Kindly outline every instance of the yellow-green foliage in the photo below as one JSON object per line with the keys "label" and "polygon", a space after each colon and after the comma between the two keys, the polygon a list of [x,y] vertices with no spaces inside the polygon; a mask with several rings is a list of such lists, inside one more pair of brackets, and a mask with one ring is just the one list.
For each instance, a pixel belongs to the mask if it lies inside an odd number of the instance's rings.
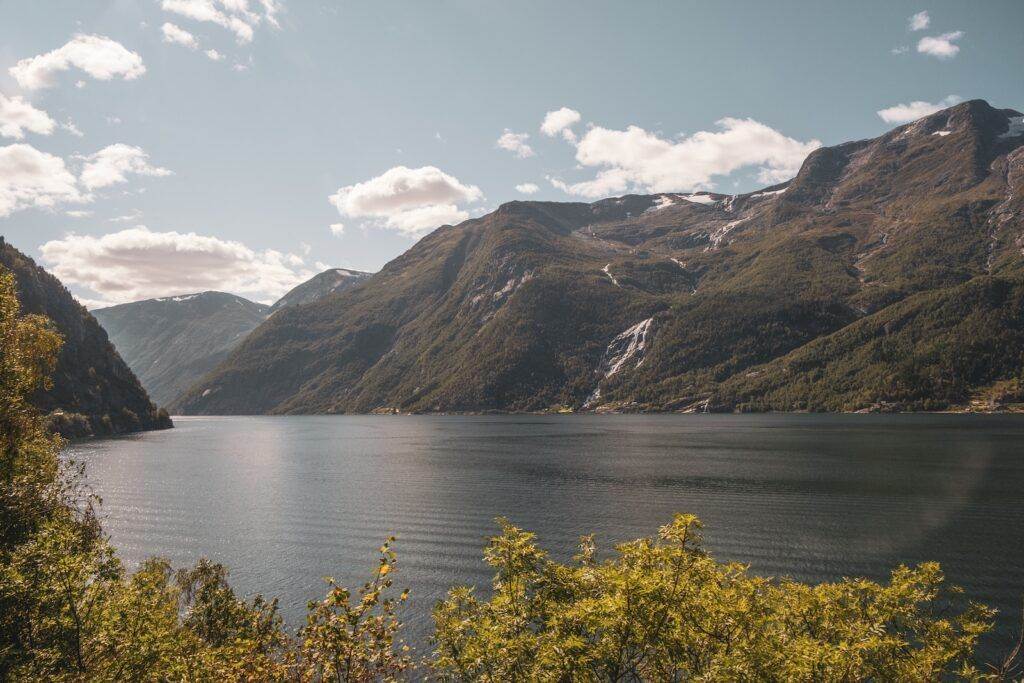
{"label": "yellow-green foliage", "polygon": [[[540,681],[704,680],[709,681],[805,681],[995,679],[1006,673],[981,673],[971,661],[978,637],[990,628],[993,612],[977,604],[955,609],[937,564],[895,570],[887,585],[861,580],[813,586],[752,576],[743,565],[717,563],[702,549],[697,518],[680,515],[655,538],[620,545],[612,558],[599,561],[592,538],[584,539],[580,553],[569,566],[552,561],[535,545],[533,536],[505,522],[484,553],[496,571],[491,598],[482,600],[469,588],[457,588],[435,608],[435,651],[418,672],[441,680]],[[20,315],[9,276],[0,272],[0,599],[0,681],[390,681],[413,677],[413,658],[398,638],[401,626],[396,610],[409,593],[390,598],[396,562],[390,539],[382,547],[374,576],[354,595],[330,579],[326,599],[309,603],[306,623],[293,638],[285,633],[275,601],[239,599],[228,585],[225,567],[202,560],[192,569],[174,572],[166,561],[154,558],[129,575],[102,533],[76,470],[58,468],[59,440],[49,435],[27,400],[52,367],[60,341],[41,318]]]}
{"label": "yellow-green foliage", "polygon": [[938,680],[951,676],[974,679],[981,674],[970,662],[979,635],[990,629],[993,612],[977,604],[948,612],[942,574],[936,563],[895,569],[887,585],[859,579],[813,586],[752,576],[744,565],[716,562],[701,548],[700,522],[691,515],[679,515],[654,538],[619,545],[613,558],[598,562],[592,538],[585,538],[572,565],[556,563],[535,545],[533,535],[502,521],[502,534],[492,539],[484,555],[496,572],[490,600],[478,599],[471,588],[459,588],[435,608],[435,671],[444,680],[620,681],[625,680],[777,681]]}

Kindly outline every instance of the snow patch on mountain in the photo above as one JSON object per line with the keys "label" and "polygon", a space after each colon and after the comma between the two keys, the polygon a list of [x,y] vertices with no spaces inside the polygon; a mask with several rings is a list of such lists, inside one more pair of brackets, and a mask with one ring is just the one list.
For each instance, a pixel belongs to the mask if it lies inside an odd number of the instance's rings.
{"label": "snow patch on mountain", "polygon": [[198,297],[202,295],[198,293],[196,294],[169,297],[157,298],[156,301],[162,302],[166,302],[170,301],[177,302],[189,301]]}
{"label": "snow patch on mountain", "polygon": [[782,188],[782,189],[771,191],[764,191],[750,195],[749,199],[756,199],[771,196],[778,195],[783,193],[789,188]]}
{"label": "snow patch on mountain", "polygon": [[714,205],[718,204],[720,200],[718,200],[706,194],[691,194],[687,195],[682,195],[681,198],[689,202],[704,205]]}
{"label": "snow patch on mountain", "polygon": [[644,211],[644,214],[648,214],[660,211],[676,204],[676,197],[673,195],[663,194],[658,196],[653,204]]}

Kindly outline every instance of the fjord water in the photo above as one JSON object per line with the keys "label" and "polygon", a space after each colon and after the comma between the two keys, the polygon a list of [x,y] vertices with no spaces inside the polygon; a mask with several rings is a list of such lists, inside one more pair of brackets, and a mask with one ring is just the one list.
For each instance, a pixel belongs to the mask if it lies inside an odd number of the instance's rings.
{"label": "fjord water", "polygon": [[299,626],[307,600],[322,597],[327,574],[354,588],[373,571],[376,549],[389,533],[398,535],[398,586],[412,588],[412,605],[404,613],[413,640],[424,650],[430,607],[453,584],[472,583],[485,590],[490,578],[480,552],[499,515],[537,533],[540,543],[564,561],[573,554],[579,535],[595,532],[600,546],[653,533],[676,512],[694,512],[703,519],[709,548],[718,559],[747,562],[756,573],[813,581],[859,576],[882,579],[895,564],[937,560],[968,596],[1001,609],[999,641],[1008,640],[1019,616],[1024,583],[1024,419],[1012,416],[920,415],[782,415],[590,416],[337,416],[176,418],[176,429],[73,445],[67,454],[86,463],[89,481],[102,497],[106,529],[130,566],[151,555],[164,555],[180,566],[204,555],[229,566],[236,589],[278,597],[290,626]]}

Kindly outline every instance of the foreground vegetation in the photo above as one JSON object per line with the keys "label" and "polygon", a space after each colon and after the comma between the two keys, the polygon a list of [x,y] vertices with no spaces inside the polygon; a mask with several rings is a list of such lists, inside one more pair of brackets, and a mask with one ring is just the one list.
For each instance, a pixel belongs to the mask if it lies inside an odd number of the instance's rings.
{"label": "foreground vegetation", "polygon": [[0,532],[0,680],[112,681],[129,680],[371,681],[397,679],[603,681],[640,680],[997,680],[1012,676],[1012,661],[999,669],[979,667],[973,660],[979,637],[992,627],[993,611],[974,603],[962,607],[935,563],[895,569],[886,585],[859,579],[813,586],[752,576],[743,565],[716,562],[702,547],[699,520],[680,514],[655,537],[622,544],[610,556],[599,556],[592,538],[583,539],[579,553],[569,565],[555,562],[536,546],[533,535],[504,522],[483,553],[495,573],[490,597],[480,597],[471,588],[456,588],[434,610],[433,653],[417,660],[401,641],[397,611],[409,593],[393,594],[392,577],[397,565],[390,538],[382,547],[373,577],[354,594],[329,580],[325,599],[309,603],[306,622],[294,636],[286,632],[274,601],[241,599],[230,589],[224,567],[202,560],[192,569],[173,571],[166,561],[154,558],[129,575],[104,536],[79,471],[58,461],[59,439],[49,434],[29,399],[53,368],[60,341],[44,318],[20,315],[10,275],[0,272]]}

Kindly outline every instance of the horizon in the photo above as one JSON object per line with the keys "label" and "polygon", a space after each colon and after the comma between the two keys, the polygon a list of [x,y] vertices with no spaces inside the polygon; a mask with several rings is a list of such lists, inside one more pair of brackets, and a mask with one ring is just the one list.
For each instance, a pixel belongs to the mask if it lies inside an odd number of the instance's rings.
{"label": "horizon", "polygon": [[[696,192],[745,193],[788,180],[812,149],[870,137],[957,102],[981,98],[998,108],[1023,108],[1024,87],[1018,75],[1024,49],[1014,28],[1024,24],[1024,5],[1008,1],[967,8],[951,2],[876,4],[869,13],[857,7],[753,6],[742,3],[646,9],[603,3],[511,6],[459,2],[433,9],[402,1],[383,8],[276,0],[211,4],[196,0],[115,3],[104,7],[3,5],[0,74],[0,233],[63,281],[90,308],[215,290],[267,304],[328,267],[375,272],[437,226],[486,214],[509,200],[587,201],[633,193]],[[490,26],[502,26],[505,38],[494,40]],[[735,22],[738,6],[749,20]]]}

